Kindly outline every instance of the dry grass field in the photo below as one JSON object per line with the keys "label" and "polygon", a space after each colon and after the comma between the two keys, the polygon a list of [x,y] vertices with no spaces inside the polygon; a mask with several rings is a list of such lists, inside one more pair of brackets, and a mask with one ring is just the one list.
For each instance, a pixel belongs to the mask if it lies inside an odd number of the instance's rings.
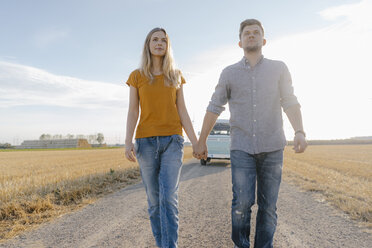
{"label": "dry grass field", "polygon": [[[124,158],[124,148],[112,149],[62,150],[0,152],[0,241],[11,237],[25,230],[79,208],[106,194],[139,181],[140,177],[137,163],[131,163]],[[305,154],[295,154],[290,147],[286,148],[285,155],[283,179],[296,184],[304,189],[320,193],[324,199],[349,214],[353,218],[365,223],[368,227],[372,228],[372,145],[335,145],[331,146],[323,145],[315,146],[309,146]],[[185,160],[191,158],[191,147],[185,147]]]}
{"label": "dry grass field", "polygon": [[354,219],[362,222],[368,227],[372,228],[372,145],[319,145],[317,146],[309,146],[305,153],[301,154],[295,154],[290,147],[286,148],[285,153],[283,173],[284,180],[292,182],[302,187],[303,189],[321,193],[325,200],[329,201],[333,205],[349,214]]}
{"label": "dry grass field", "polygon": [[[138,182],[140,178],[139,169],[137,163],[131,163],[125,159],[123,148],[111,149],[48,150],[38,151],[14,151],[0,152],[0,241],[14,236],[22,231],[29,229],[63,214],[77,209],[94,201],[101,196],[131,184]],[[185,160],[191,158],[191,147],[185,147]]]}

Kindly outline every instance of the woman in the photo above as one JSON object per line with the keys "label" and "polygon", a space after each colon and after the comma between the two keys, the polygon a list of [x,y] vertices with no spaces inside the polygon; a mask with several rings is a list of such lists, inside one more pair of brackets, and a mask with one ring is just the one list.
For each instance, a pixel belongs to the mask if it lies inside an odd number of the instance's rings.
{"label": "woman", "polygon": [[[131,73],[127,82],[130,87],[130,94],[125,146],[125,155],[128,160],[135,162],[137,158],[140,167],[141,175],[147,193],[148,209],[153,234],[158,247],[177,247],[178,237],[178,188],[183,155],[183,146],[182,127],[183,127],[193,146],[197,145],[197,139],[185,105],[183,93],[183,85],[185,81],[179,70],[175,69],[171,51],[170,40],[165,30],[161,28],[155,28],[150,31],[145,40],[140,68]],[[139,115],[139,105],[141,109],[141,116],[136,132],[136,145],[132,144],[133,135]]]}

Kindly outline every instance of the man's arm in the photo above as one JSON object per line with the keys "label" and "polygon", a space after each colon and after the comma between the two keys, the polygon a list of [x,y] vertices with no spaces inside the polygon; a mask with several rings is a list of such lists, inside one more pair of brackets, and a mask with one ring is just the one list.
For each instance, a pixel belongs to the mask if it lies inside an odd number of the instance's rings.
{"label": "man's arm", "polygon": [[282,62],[282,73],[280,79],[279,85],[280,87],[281,105],[289,120],[295,132],[294,145],[294,149],[296,153],[301,153],[305,151],[307,144],[305,137],[305,133],[303,128],[302,117],[299,103],[296,96],[294,94],[294,90],[292,85],[292,81],[290,73],[286,65]]}
{"label": "man's arm", "polygon": [[304,152],[307,146],[307,143],[305,137],[305,133],[303,127],[301,110],[299,105],[294,105],[290,107],[285,111],[285,112],[295,132],[294,143],[294,149],[296,153],[300,153]]}
{"label": "man's arm", "polygon": [[215,88],[214,92],[209,103],[203,122],[202,130],[199,139],[196,149],[193,154],[195,158],[201,159],[207,159],[208,152],[206,142],[207,138],[213,127],[218,117],[225,109],[224,105],[227,103],[229,96],[229,92],[227,80],[227,74],[225,70],[223,70],[220,76],[219,81]]}
{"label": "man's arm", "polygon": [[207,138],[213,127],[219,115],[216,114],[208,111],[206,111],[206,113],[204,117],[203,124],[198,143],[197,148],[194,152],[194,156],[199,159],[207,159],[208,152],[206,142]]}

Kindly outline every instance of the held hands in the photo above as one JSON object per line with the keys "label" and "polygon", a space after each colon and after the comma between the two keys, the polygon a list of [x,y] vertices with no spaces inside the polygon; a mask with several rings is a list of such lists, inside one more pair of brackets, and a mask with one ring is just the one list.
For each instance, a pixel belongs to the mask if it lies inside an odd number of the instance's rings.
{"label": "held hands", "polygon": [[294,145],[293,150],[295,150],[295,153],[303,153],[307,147],[307,145],[308,145],[306,140],[304,134],[300,133],[297,133],[294,138]]}
{"label": "held hands", "polygon": [[207,142],[203,142],[199,140],[196,144],[193,144],[193,156],[198,159],[204,159],[206,160],[208,155],[208,151],[206,143]]}
{"label": "held hands", "polygon": [[125,147],[125,156],[128,160],[132,162],[136,162],[136,158],[135,160],[136,155],[134,147],[134,144],[132,142],[128,142],[128,145],[126,142]]}

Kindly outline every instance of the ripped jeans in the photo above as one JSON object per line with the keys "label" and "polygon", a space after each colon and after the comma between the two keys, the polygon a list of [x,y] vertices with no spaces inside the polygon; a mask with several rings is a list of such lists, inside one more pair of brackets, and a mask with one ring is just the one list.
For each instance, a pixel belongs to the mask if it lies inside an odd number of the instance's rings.
{"label": "ripped jeans", "polygon": [[167,248],[173,248],[177,247],[178,239],[178,225],[179,221],[178,214],[178,191],[183,155],[183,146],[184,140],[182,136],[178,135],[173,135],[169,136],[158,136],[136,139],[135,150],[136,148],[136,155],[140,168],[142,180],[146,190],[148,203],[148,210],[153,234],[158,247]]}
{"label": "ripped jeans", "polygon": [[273,247],[273,238],[277,223],[276,207],[281,179],[283,160],[283,150],[261,153],[252,155],[240,150],[231,150],[231,167],[233,191],[233,196],[231,213],[232,221],[232,239],[236,246],[240,248],[246,248],[250,247],[250,241],[249,239],[251,227],[250,223],[251,219],[251,208],[255,202],[255,198],[256,180],[257,182],[257,198],[258,210],[256,220],[256,228],[254,248],[266,248]]}

